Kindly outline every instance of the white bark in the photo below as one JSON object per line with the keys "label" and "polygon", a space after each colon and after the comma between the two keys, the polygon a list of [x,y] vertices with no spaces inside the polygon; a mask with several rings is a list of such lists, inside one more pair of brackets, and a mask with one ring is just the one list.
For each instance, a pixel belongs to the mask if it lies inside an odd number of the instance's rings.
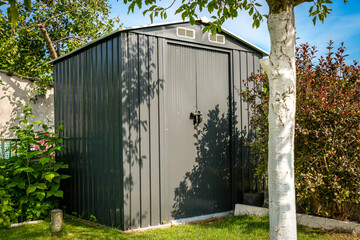
{"label": "white bark", "polygon": [[269,79],[270,92],[269,113],[269,147],[268,164],[269,198],[270,232],[270,239],[297,239],[296,214],[294,177],[294,134],[295,118],[296,96],[296,80],[295,57],[295,34],[294,11],[294,7],[288,7],[287,9],[278,13],[270,13],[268,19],[268,25],[271,41],[271,50],[269,59],[265,59],[261,61],[261,65],[268,75]]}

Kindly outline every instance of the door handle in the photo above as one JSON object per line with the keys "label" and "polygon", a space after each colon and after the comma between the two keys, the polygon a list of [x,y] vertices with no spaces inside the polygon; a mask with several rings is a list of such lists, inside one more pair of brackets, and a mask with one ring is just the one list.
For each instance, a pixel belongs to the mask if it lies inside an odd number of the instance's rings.
{"label": "door handle", "polygon": [[190,119],[193,119],[193,123],[194,125],[197,124],[199,125],[202,121],[203,120],[202,117],[203,113],[202,115],[201,111],[194,111],[196,112],[191,112],[190,115]]}

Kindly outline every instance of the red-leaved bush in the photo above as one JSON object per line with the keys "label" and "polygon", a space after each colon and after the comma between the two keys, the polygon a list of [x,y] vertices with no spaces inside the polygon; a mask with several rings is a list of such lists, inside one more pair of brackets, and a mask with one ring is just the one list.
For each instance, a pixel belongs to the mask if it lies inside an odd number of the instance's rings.
{"label": "red-leaved bush", "polygon": [[[297,99],[295,149],[295,168],[296,186],[298,206],[308,213],[340,219],[348,217],[352,210],[360,201],[360,68],[355,60],[352,65],[345,65],[345,48],[342,43],[337,52],[333,52],[332,41],[327,48],[329,50],[325,57],[315,58],[316,48],[303,43],[297,50],[296,58],[297,74]],[[255,83],[255,88],[248,88],[240,92],[243,99],[249,103],[254,112],[251,118],[251,123],[256,132],[256,138],[251,144],[257,164],[257,173],[266,175],[267,167],[267,152],[268,130],[267,122],[269,91],[268,80],[266,74],[252,75],[249,80]]]}

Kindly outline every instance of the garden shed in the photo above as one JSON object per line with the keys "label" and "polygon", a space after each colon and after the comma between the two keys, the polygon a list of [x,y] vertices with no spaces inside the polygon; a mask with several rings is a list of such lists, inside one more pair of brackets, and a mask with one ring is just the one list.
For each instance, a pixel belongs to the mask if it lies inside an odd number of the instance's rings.
{"label": "garden shed", "polygon": [[178,219],[232,211],[235,202],[242,203],[243,192],[255,192],[263,190],[263,182],[256,178],[248,157],[250,153],[242,141],[250,136],[248,105],[242,102],[234,87],[242,89],[249,75],[260,70],[259,60],[268,53],[226,30],[214,35],[201,32],[209,20],[203,18],[194,25],[183,21],[120,29],[91,42],[72,52],[54,60],[55,102],[55,120],[57,124],[63,122],[66,150],[56,158],[69,164],[70,178],[63,182],[64,204],[68,212],[75,212],[86,219],[93,215],[100,223],[122,229],[153,226]]}

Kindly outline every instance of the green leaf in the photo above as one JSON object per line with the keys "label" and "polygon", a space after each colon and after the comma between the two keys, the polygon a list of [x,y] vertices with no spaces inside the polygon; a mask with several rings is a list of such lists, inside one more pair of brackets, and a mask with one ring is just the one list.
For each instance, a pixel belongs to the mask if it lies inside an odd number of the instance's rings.
{"label": "green leaf", "polygon": [[42,122],[38,120],[36,121],[34,121],[33,124],[41,124]]}
{"label": "green leaf", "polygon": [[17,24],[19,16],[19,13],[18,8],[16,4],[16,1],[14,0],[9,0],[10,6],[8,9],[8,16],[10,20],[13,25]]}
{"label": "green leaf", "polygon": [[45,198],[45,192],[36,192],[36,194],[35,194],[37,198],[41,201]]}
{"label": "green leaf", "polygon": [[6,187],[7,189],[12,188],[18,185],[17,184],[15,181],[12,182],[6,185]]}
{"label": "green leaf", "polygon": [[61,179],[65,179],[70,178],[70,175],[61,175],[60,177]]}
{"label": "green leaf", "polygon": [[54,196],[63,198],[63,191],[61,190],[57,190],[59,191],[54,192]]}
{"label": "green leaf", "polygon": [[20,182],[17,184],[17,188],[18,187],[21,189],[25,189],[26,184],[24,183],[26,182]]}
{"label": "green leaf", "polygon": [[51,187],[51,191],[54,192],[58,191],[60,186],[59,184],[56,184]]}
{"label": "green leaf", "polygon": [[195,20],[194,17],[190,16],[190,24],[194,25],[195,24]]}
{"label": "green leaf", "polygon": [[49,160],[50,162],[50,157],[49,157],[43,156],[45,157],[41,157],[39,160],[39,162],[43,165],[45,165]]}
{"label": "green leaf", "polygon": [[28,187],[26,191],[27,195],[28,195],[36,190],[36,186],[32,185],[29,187]]}
{"label": "green leaf", "polygon": [[6,193],[4,190],[0,190],[0,198],[2,198]]}
{"label": "green leaf", "polygon": [[38,183],[36,184],[35,184],[37,188],[41,189],[42,190],[48,189],[47,188],[47,187],[45,183]]}
{"label": "green leaf", "polygon": [[61,162],[57,163],[56,163],[54,167],[54,169],[55,173],[58,169],[63,168],[68,168],[68,164],[64,164]]}
{"label": "green leaf", "polygon": [[30,10],[31,6],[31,0],[24,0],[25,9],[28,11]]}
{"label": "green leaf", "polygon": [[44,176],[47,181],[51,182],[52,180],[55,176],[55,174],[53,173],[45,173],[45,176]]}
{"label": "green leaf", "polygon": [[22,172],[31,173],[29,172],[34,172],[34,169],[30,167],[26,167],[24,168],[20,168],[15,170],[13,174],[14,174],[14,175]]}

